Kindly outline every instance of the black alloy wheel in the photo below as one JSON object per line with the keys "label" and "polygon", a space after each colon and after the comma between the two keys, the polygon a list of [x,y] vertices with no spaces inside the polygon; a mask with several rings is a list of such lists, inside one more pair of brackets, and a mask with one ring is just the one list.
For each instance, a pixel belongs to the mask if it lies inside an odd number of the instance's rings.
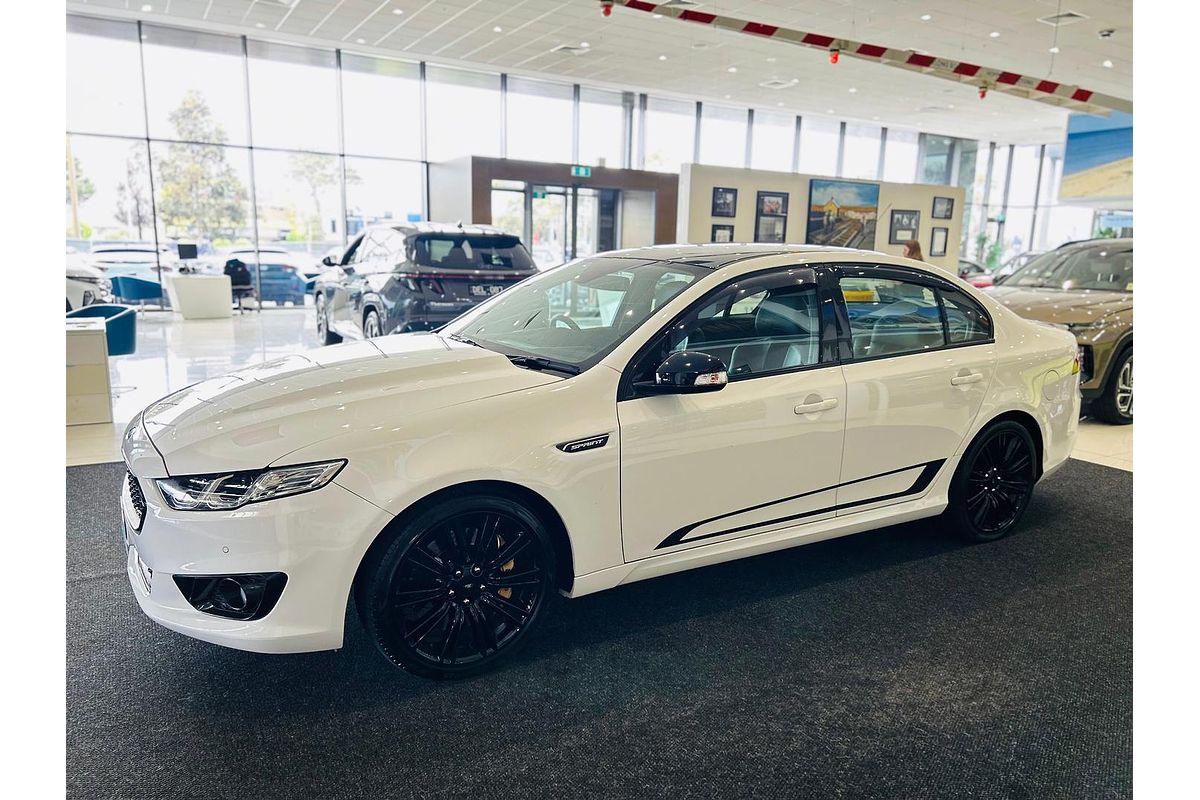
{"label": "black alloy wheel", "polygon": [[952,482],[947,516],[956,532],[968,540],[979,542],[995,540],[1007,535],[1017,524],[1028,506],[1037,477],[1037,451],[1029,432],[1020,423],[1003,420],[986,429],[967,449]]}
{"label": "black alloy wheel", "polygon": [[1120,425],[1131,424],[1133,420],[1133,352],[1131,347],[1122,351],[1115,360],[1110,375],[1108,383],[1103,394],[1092,403],[1092,413],[1099,419],[1107,423]]}
{"label": "black alloy wheel", "polygon": [[358,607],[366,628],[382,654],[397,666],[422,677],[441,679],[469,676],[490,668],[496,661],[515,652],[542,615],[542,611],[555,590],[553,549],[541,519],[515,500],[500,495],[453,497],[421,512],[365,565],[364,578],[359,587]]}

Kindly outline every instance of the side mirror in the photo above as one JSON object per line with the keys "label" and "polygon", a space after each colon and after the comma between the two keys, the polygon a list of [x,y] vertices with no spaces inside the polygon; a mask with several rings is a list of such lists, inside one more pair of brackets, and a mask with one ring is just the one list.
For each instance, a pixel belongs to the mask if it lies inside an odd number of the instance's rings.
{"label": "side mirror", "polygon": [[710,354],[696,351],[680,351],[672,354],[656,368],[655,380],[636,383],[634,388],[641,394],[691,394],[718,391],[728,384],[728,368],[722,360]]}
{"label": "side mirror", "polygon": [[321,261],[322,264],[327,267],[333,267],[338,266],[338,260],[331,255],[326,255]]}

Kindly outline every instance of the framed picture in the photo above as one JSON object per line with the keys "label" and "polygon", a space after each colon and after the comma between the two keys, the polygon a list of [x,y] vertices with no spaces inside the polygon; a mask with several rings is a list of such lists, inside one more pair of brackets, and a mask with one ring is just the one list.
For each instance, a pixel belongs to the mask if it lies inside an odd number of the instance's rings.
{"label": "framed picture", "polygon": [[759,191],[757,195],[758,204],[757,211],[759,216],[785,217],[788,212],[788,193]]}
{"label": "framed picture", "polygon": [[892,210],[889,234],[889,244],[902,244],[918,237],[920,212],[916,210]]}
{"label": "framed picture", "polygon": [[759,216],[757,220],[754,241],[761,243],[783,243],[785,239],[787,218],[783,216]]}
{"label": "framed picture", "polygon": [[935,219],[952,219],[954,204],[954,199],[950,197],[945,197],[935,196],[933,200],[931,217]]}
{"label": "framed picture", "polygon": [[929,253],[929,257],[944,257],[946,254],[949,229],[945,227],[933,227],[932,232]]}
{"label": "framed picture", "polygon": [[878,184],[838,180],[814,179],[810,181],[806,244],[832,245],[861,248],[874,248],[880,188]]}
{"label": "framed picture", "polygon": [[728,243],[734,241],[734,226],[731,224],[713,224],[711,230],[711,237],[710,241],[716,243]]}
{"label": "framed picture", "polygon": [[737,189],[733,188],[719,187],[714,187],[712,194],[711,215],[715,217],[734,217],[736,214],[737,198]]}

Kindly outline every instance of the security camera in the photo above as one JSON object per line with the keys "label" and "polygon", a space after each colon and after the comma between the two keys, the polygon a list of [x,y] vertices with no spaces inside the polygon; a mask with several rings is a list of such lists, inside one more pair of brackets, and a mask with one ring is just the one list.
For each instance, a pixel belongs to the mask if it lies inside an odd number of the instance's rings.
{"label": "security camera", "polygon": [[1112,37],[1115,33],[1115,29],[1102,29],[1098,31],[1098,37],[1101,39],[1108,39]]}

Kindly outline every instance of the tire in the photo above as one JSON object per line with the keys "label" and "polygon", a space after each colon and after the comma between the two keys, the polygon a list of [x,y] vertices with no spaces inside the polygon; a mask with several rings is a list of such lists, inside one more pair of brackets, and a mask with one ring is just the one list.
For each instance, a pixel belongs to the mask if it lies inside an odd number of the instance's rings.
{"label": "tire", "polygon": [[342,337],[331,330],[328,321],[328,312],[326,304],[326,300],[323,294],[319,293],[315,295],[315,309],[318,339],[324,345],[336,344],[342,341]]}
{"label": "tire", "polygon": [[417,676],[434,679],[458,679],[483,672],[516,653],[542,618],[555,595],[555,554],[545,523],[522,503],[501,494],[454,495],[418,510],[406,524],[389,532],[369,553],[356,584],[356,606],[367,633],[390,663]]}
{"label": "tire", "polygon": [[363,334],[365,339],[376,338],[383,335],[382,326],[378,312],[374,309],[369,309],[364,317],[363,326]]}
{"label": "tire", "polygon": [[1024,426],[1014,421],[1006,420],[992,424],[977,436],[965,452],[951,483],[949,505],[943,519],[954,533],[970,542],[983,542],[997,540],[1007,535],[1016,527],[1028,506],[1036,481],[1037,449],[1031,436]]}
{"label": "tire", "polygon": [[1126,425],[1133,423],[1133,388],[1132,384],[1133,352],[1132,346],[1120,352],[1114,362],[1103,394],[1092,402],[1092,414],[1097,418],[1109,424]]}

